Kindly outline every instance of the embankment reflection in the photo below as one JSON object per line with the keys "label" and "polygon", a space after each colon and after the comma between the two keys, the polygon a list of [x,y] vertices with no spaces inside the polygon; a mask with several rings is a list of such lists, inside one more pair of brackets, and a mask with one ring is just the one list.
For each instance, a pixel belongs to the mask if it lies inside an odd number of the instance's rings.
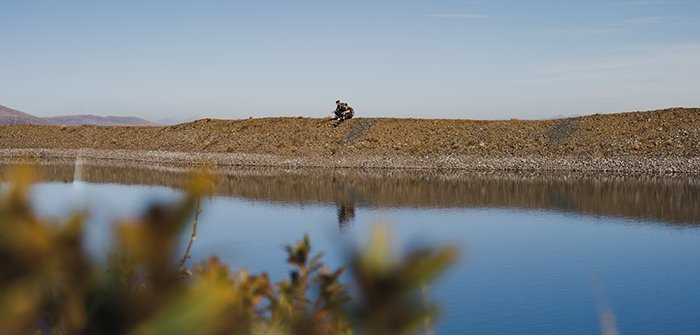
{"label": "embankment reflection", "polygon": [[[220,173],[215,179],[217,195],[235,197],[259,201],[300,204],[315,203],[335,204],[338,209],[338,222],[341,227],[353,221],[356,207],[403,207],[448,208],[491,207],[555,210],[605,216],[616,216],[663,221],[670,224],[687,225],[700,225],[700,179],[694,176],[654,177],[649,176],[526,174],[486,174],[462,172],[443,172],[439,173],[381,170],[362,171],[352,170],[330,170],[230,169]],[[186,171],[179,169],[167,169],[151,167],[117,166],[84,162],[80,165],[44,164],[38,166],[41,181],[72,182],[77,175],[85,182],[103,183],[158,185],[181,188],[186,186]],[[0,168],[0,178],[6,179],[5,168]]]}

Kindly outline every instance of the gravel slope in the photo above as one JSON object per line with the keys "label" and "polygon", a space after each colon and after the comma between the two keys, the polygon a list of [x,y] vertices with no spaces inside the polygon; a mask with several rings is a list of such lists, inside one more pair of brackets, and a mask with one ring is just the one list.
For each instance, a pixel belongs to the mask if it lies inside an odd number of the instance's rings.
{"label": "gravel slope", "polygon": [[664,110],[588,116],[555,120],[519,120],[495,121],[362,118],[350,120],[335,128],[327,119],[299,118],[271,118],[236,120],[218,120],[206,119],[168,127],[27,126],[0,126],[0,157],[8,158],[21,156],[46,157],[74,157],[80,155],[87,157],[187,164],[205,161],[221,165],[336,166],[365,167],[452,168],[483,170],[612,170],[686,172],[697,173],[700,157],[700,108],[674,108]]}

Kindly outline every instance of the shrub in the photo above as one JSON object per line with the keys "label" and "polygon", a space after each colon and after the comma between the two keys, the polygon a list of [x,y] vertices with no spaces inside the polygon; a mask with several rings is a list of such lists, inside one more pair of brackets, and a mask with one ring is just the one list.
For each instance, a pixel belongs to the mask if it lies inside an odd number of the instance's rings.
{"label": "shrub", "polygon": [[344,268],[331,270],[323,264],[321,254],[312,254],[311,242],[308,236],[287,247],[287,262],[293,267],[288,279],[272,284],[267,274],[251,274],[244,270],[233,272],[215,257],[189,270],[185,265],[189,252],[178,262],[178,240],[191,218],[195,218],[191,243],[195,238],[200,199],[208,193],[201,178],[193,183],[185,200],[173,206],[152,206],[140,219],[116,224],[115,247],[107,264],[100,264],[90,259],[83,248],[85,216],[75,215],[55,223],[36,217],[28,201],[29,173],[14,173],[11,190],[5,194],[0,204],[0,326],[4,333],[97,334],[346,334],[355,333],[378,334],[405,334],[419,331],[428,325],[436,309],[425,300],[423,288],[455,259],[457,252],[453,248],[416,250],[402,259],[391,258],[387,230],[377,229],[367,248],[355,252],[349,264],[357,295],[352,302],[348,293],[349,285],[343,283]]}

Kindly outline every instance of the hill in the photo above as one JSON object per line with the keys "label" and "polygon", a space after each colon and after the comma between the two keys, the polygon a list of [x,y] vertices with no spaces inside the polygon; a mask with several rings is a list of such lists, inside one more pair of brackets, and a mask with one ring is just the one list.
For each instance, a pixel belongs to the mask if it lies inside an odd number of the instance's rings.
{"label": "hill", "polygon": [[0,125],[30,124],[40,125],[44,125],[51,124],[51,122],[27,113],[22,112],[0,105]]}
{"label": "hill", "polygon": [[22,112],[0,105],[0,125],[14,125],[19,124],[42,125],[59,125],[74,126],[85,125],[108,126],[152,126],[157,124],[137,117],[129,117],[107,116],[105,117],[93,115],[71,115],[41,118],[27,113]]}
{"label": "hill", "polygon": [[[700,166],[700,108],[674,108],[655,111],[597,115],[551,120],[507,120],[489,121],[428,119],[359,118],[350,120],[334,128],[328,119],[302,118],[270,118],[235,120],[206,119],[172,126],[152,127],[110,127],[0,126],[0,149],[41,149],[53,155],[50,150],[98,150],[92,155],[108,157],[119,149],[121,158],[147,161],[184,163],[205,160],[228,165],[261,165],[294,166],[446,168],[490,170],[525,169],[651,170],[686,171]],[[144,151],[159,152],[149,159]],[[66,156],[76,155],[76,151],[65,151]],[[160,153],[187,153],[179,155]]]}

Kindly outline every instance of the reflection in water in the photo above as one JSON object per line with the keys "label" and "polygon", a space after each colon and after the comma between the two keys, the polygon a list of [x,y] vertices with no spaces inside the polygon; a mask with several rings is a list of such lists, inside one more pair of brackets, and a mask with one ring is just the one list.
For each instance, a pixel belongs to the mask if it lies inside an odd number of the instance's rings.
{"label": "reflection in water", "polygon": [[[489,207],[556,210],[594,215],[615,216],[656,220],[674,224],[700,224],[700,181],[697,176],[653,177],[649,176],[591,175],[510,174],[506,173],[484,174],[469,172],[422,172],[387,170],[358,171],[354,170],[330,170],[230,169],[222,171],[215,181],[215,194],[260,201],[298,204],[313,203],[336,204],[338,208],[338,221],[341,226],[353,221],[355,206],[388,208],[399,207],[460,208]],[[161,185],[177,188],[186,188],[185,170],[138,166],[101,165],[83,159],[80,175],[84,181],[102,183]],[[40,166],[41,176],[44,181],[71,182],[75,176],[75,164],[45,164]],[[0,181],[4,174],[0,171]]]}
{"label": "reflection in water", "polygon": [[83,159],[79,156],[75,161],[74,167],[73,180],[75,182],[77,182],[83,180]]}
{"label": "reflection in water", "polygon": [[342,231],[342,229],[353,221],[355,217],[355,208],[354,203],[350,202],[339,202],[337,205],[337,214],[339,227]]}

